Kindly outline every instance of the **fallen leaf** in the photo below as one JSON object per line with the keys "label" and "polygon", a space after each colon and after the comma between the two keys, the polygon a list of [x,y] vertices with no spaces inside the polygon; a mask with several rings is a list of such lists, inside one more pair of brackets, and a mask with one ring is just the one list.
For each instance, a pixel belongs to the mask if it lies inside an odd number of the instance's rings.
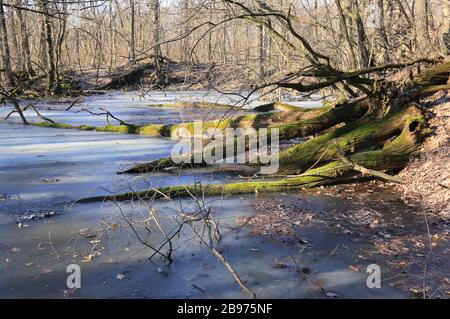
{"label": "fallen leaf", "polygon": [[349,269],[354,272],[359,272],[359,269],[357,267],[350,265],[349,264]]}

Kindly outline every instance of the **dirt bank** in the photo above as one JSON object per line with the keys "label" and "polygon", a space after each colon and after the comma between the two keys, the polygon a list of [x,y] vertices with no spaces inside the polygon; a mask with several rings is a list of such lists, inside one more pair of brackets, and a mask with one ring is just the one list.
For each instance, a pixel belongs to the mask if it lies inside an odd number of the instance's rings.
{"label": "dirt bank", "polygon": [[432,129],[435,130],[432,136],[425,140],[418,152],[417,156],[413,157],[408,165],[397,175],[402,178],[406,183],[402,185],[394,185],[395,189],[399,191],[405,201],[412,201],[448,220],[450,217],[450,89],[436,93],[420,103],[434,114],[429,122]]}

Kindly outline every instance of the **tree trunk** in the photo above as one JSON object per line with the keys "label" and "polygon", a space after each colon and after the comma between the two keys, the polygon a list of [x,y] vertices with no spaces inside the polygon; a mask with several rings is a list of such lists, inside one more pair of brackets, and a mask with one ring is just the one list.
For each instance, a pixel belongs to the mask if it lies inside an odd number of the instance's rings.
{"label": "tree trunk", "polygon": [[[212,64],[213,60],[213,43],[212,39],[213,33],[211,32],[209,32],[208,37],[208,63],[211,64]],[[213,14],[214,6],[214,2],[213,2],[209,4],[209,19],[212,23],[213,19]]]}
{"label": "tree trunk", "polygon": [[345,15],[341,4],[341,0],[335,0],[339,15],[340,23],[340,28],[345,38],[349,49],[350,55],[350,60],[351,68],[355,69],[357,66],[357,61],[352,39],[351,40],[350,34],[348,29]]}
{"label": "tree trunk", "polygon": [[58,76],[56,67],[55,54],[55,50],[53,42],[52,23],[49,16],[50,13],[48,0],[40,0],[40,5],[41,9],[45,14],[43,18],[44,20],[45,34],[47,54],[47,92],[51,93],[57,91],[58,87]]}
{"label": "tree trunk", "polygon": [[0,39],[1,43],[2,55],[2,66],[5,74],[6,84],[11,87],[15,85],[14,77],[12,72],[11,63],[10,53],[8,39],[6,20],[3,3],[3,0],[0,0],[0,33],[1,37]]}
{"label": "tree trunk", "polygon": [[367,45],[367,40],[363,22],[362,19],[358,2],[358,0],[353,0],[352,4],[353,12],[355,16],[357,33],[358,45],[360,56],[360,67],[363,68],[368,67],[370,63],[370,59],[369,52]]}
{"label": "tree trunk", "polygon": [[444,55],[449,54],[450,54],[450,2],[449,0],[446,4],[442,4],[444,5],[443,12],[443,22],[442,31],[443,53]]}
{"label": "tree trunk", "polygon": [[62,61],[62,47],[65,39],[67,22],[67,12],[68,4],[64,1],[62,5],[62,9],[59,13],[58,11],[59,23],[59,30],[55,48],[56,48],[55,59],[55,63],[56,75],[59,75],[60,65]]}
{"label": "tree trunk", "polygon": [[265,30],[264,26],[260,25],[258,27],[258,63],[259,75],[264,78],[264,65],[266,57],[266,47],[265,34]]}
{"label": "tree trunk", "polygon": [[161,80],[162,73],[161,72],[160,58],[161,56],[161,48],[159,44],[160,40],[160,4],[159,0],[153,0],[152,4],[153,14],[153,39],[154,43],[153,52],[153,63],[155,67],[156,71],[156,75],[158,80]]}
{"label": "tree trunk", "polygon": [[130,29],[131,27],[130,44],[129,60],[131,64],[136,64],[135,42],[135,4],[134,0],[130,0],[131,20]]}
{"label": "tree trunk", "polygon": [[40,68],[42,69],[46,69],[48,65],[47,49],[46,36],[46,31],[45,18],[42,14],[41,16],[41,20],[39,26],[39,58]]}
{"label": "tree trunk", "polygon": [[374,14],[379,14],[378,21],[376,21],[380,24],[376,26],[376,28],[378,35],[379,41],[381,45],[381,50],[380,57],[381,55],[382,64],[387,64],[389,59],[387,53],[389,49],[389,43],[388,38],[386,33],[385,24],[384,2],[384,0],[378,0],[377,5],[378,10],[379,11]]}
{"label": "tree trunk", "polygon": [[182,14],[181,14],[183,21],[183,34],[184,38],[181,41],[182,53],[181,57],[181,61],[185,63],[185,64],[189,64],[190,62],[190,55],[189,36],[187,36],[187,35],[190,30],[189,12],[189,0],[183,0],[182,3]]}
{"label": "tree trunk", "polygon": [[16,19],[14,15],[14,11],[11,11],[10,14],[11,18],[11,22],[9,23],[10,29],[10,36],[11,34],[10,40],[12,45],[12,49],[11,51],[13,52],[12,59],[14,67],[15,70],[23,72],[24,70],[23,55],[22,51],[19,46],[18,35],[19,33],[17,29]]}
{"label": "tree trunk", "polygon": [[432,51],[431,43],[428,26],[428,0],[416,0],[415,9],[415,20],[417,39],[417,46],[416,55],[424,56],[429,55],[430,51]]}
{"label": "tree trunk", "polygon": [[[21,31],[21,43],[24,61],[25,69],[27,73],[31,77],[35,75],[34,69],[32,65],[31,57],[31,53],[29,41],[29,35],[28,31],[27,24],[23,16],[22,10],[16,8],[16,13],[18,18]],[[21,0],[16,0],[16,5],[19,6],[26,5],[27,1],[22,2]]]}

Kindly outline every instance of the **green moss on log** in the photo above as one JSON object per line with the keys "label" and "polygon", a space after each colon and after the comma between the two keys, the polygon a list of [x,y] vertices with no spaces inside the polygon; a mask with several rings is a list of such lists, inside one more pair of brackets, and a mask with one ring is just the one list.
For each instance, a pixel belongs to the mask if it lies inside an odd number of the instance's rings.
{"label": "green moss on log", "polygon": [[[101,196],[83,199],[82,202],[88,202],[108,200],[115,200],[122,201],[139,197],[144,199],[148,199],[166,197],[172,198],[181,197],[187,197],[192,195],[199,196],[213,196],[232,195],[276,192],[298,190],[304,188],[308,188],[331,184],[344,180],[358,173],[341,160],[336,160],[316,168],[310,170],[298,176],[272,181],[260,181],[242,182],[226,184],[210,184],[201,188],[197,185],[189,185],[165,187],[138,192],[120,194],[112,196]],[[407,124],[399,136],[385,146],[383,149],[358,153],[350,156],[349,160],[367,168],[377,170],[401,169],[406,164],[411,153],[415,151],[419,142],[424,136],[421,125],[419,124],[412,129]]]}
{"label": "green moss on log", "polygon": [[314,110],[313,108],[308,108],[297,106],[292,105],[287,103],[279,102],[271,102],[254,107],[252,110],[256,112],[267,112],[277,110],[287,112],[310,112]]}
{"label": "green moss on log", "polygon": [[185,101],[181,101],[179,102],[175,102],[156,104],[151,104],[147,105],[150,107],[173,108],[188,108],[211,109],[236,109],[246,110],[238,106],[231,105],[219,103],[210,102],[202,101],[197,101],[189,102]]}
{"label": "green moss on log", "polygon": [[449,79],[450,75],[450,62],[438,64],[422,72],[414,77],[414,83],[421,86],[428,86],[446,84]]}
{"label": "green moss on log", "polygon": [[42,127],[54,128],[65,129],[76,129],[79,127],[68,124],[62,123],[40,122],[38,123],[30,123],[30,125]]}
{"label": "green moss on log", "polygon": [[314,164],[317,165],[331,160],[335,157],[337,152],[329,143],[336,138],[340,147],[346,154],[351,154],[362,150],[379,147],[383,145],[385,141],[399,134],[402,130],[404,126],[414,121],[423,121],[423,116],[420,110],[413,106],[384,118],[375,120],[365,124],[355,122],[336,129],[328,133],[323,134],[304,143],[300,144],[280,153],[280,172],[286,174],[298,174],[302,173]]}

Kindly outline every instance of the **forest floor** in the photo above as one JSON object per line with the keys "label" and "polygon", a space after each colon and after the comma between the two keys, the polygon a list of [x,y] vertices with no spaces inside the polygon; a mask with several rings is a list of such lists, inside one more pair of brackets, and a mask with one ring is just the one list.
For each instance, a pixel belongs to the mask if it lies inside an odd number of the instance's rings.
{"label": "forest floor", "polygon": [[395,189],[401,193],[405,201],[411,201],[422,204],[425,208],[443,218],[450,219],[450,90],[437,93],[423,101],[423,105],[433,112],[434,116],[430,120],[430,127],[435,130],[434,134],[422,144],[418,154],[410,162],[398,175],[405,181],[405,184],[399,185],[395,185]]}

